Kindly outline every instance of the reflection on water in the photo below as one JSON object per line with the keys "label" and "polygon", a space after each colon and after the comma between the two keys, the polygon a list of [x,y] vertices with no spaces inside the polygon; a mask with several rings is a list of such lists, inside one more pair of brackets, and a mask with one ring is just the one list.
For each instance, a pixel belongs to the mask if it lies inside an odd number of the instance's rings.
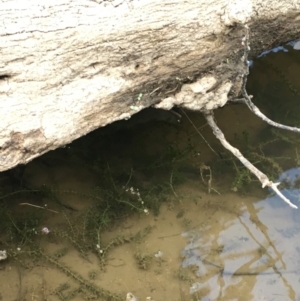
{"label": "reflection on water", "polygon": [[221,227],[222,231],[216,231],[214,224],[195,232],[195,230],[182,234],[188,239],[188,243],[182,252],[183,259],[182,267],[193,267],[197,277],[190,287],[190,294],[198,293],[202,297],[198,300],[299,300],[295,298],[300,295],[299,279],[300,275],[300,222],[298,212],[290,209],[276,197],[269,197],[257,203],[248,203],[240,208],[240,214],[228,221],[224,218],[217,221],[217,228]]}
{"label": "reflection on water", "polygon": [[[65,148],[49,153],[26,166],[24,170],[1,174],[0,225],[0,251],[7,250],[8,258],[0,261],[0,300],[56,301],[61,300],[125,300],[128,291],[142,300],[208,301],[221,300],[300,300],[300,225],[299,210],[293,210],[278,198],[260,189],[254,178],[227,153],[215,139],[200,114],[186,112],[207,140],[203,141],[185,117],[178,124],[178,111],[171,115],[162,111],[155,117],[148,117],[155,111],[151,110],[134,118],[125,131],[122,123],[96,131]],[[228,140],[271,177],[281,182],[282,192],[296,204],[300,203],[300,196],[299,139],[296,135],[272,129],[241,105],[232,105],[216,112],[216,118]],[[289,53],[272,53],[255,61],[249,80],[249,92],[254,95],[253,101],[270,117],[287,124],[300,126],[299,83],[300,56],[286,45]],[[42,231],[43,227],[50,229],[49,234]],[[207,141],[216,153],[211,152]]]}
{"label": "reflection on water", "polygon": [[296,204],[300,202],[300,174],[300,169],[298,166],[297,168],[293,168],[286,171],[282,173],[278,179],[278,182],[280,182],[287,187],[281,190],[284,195],[291,200]]}
{"label": "reflection on water", "polygon": [[[208,226],[197,231],[193,230],[182,234],[189,241],[182,252],[183,260],[182,267],[194,267],[195,275],[202,280],[195,281],[190,287],[190,294],[197,293],[201,296],[200,300],[300,300],[300,225],[299,212],[288,207],[276,196],[270,196],[259,202],[248,203],[241,207],[239,215],[228,220],[224,218],[216,221],[218,229],[221,225],[222,231],[215,231],[214,224]],[[285,187],[281,192],[297,204],[299,201],[300,191],[297,187],[300,177],[300,168],[293,168],[282,173],[277,181],[284,183]]]}
{"label": "reflection on water", "polygon": [[[273,48],[262,52],[258,57],[259,58],[260,58],[267,55],[268,54],[273,53],[271,52],[276,53],[280,51],[287,52],[289,51],[287,47],[285,46],[278,46]],[[292,46],[293,48],[294,49],[299,50],[299,40],[294,40],[296,41],[292,41],[286,44],[288,46]]]}

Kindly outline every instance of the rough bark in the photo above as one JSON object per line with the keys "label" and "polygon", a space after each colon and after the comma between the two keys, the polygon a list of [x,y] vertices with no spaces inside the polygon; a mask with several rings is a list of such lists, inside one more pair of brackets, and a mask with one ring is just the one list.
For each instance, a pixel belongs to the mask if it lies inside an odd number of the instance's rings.
{"label": "rough bark", "polygon": [[247,23],[251,27],[252,55],[285,41],[296,38],[300,27],[300,16],[296,13],[300,6],[300,1],[283,0],[279,1],[263,0],[216,0],[212,1],[200,0],[183,1],[179,0],[139,0],[127,1],[57,0],[33,1],[1,0],[0,5],[0,114],[1,118],[0,133],[0,172],[26,162],[50,150],[65,145],[95,129],[117,120],[126,118],[151,105],[167,109],[175,105],[202,111],[211,110],[224,105],[229,99],[239,94],[241,83],[241,66],[243,24]]}

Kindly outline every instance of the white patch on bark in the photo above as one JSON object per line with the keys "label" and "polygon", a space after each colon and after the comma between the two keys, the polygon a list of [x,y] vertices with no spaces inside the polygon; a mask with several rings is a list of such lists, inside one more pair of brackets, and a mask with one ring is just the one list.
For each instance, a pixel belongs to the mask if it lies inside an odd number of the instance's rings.
{"label": "white patch on bark", "polygon": [[244,24],[248,22],[250,19],[252,15],[253,11],[252,1],[250,0],[233,0],[235,1],[231,1],[228,5],[227,4],[224,10],[224,14],[221,17],[222,21],[228,26],[234,25],[236,23]]}
{"label": "white patch on bark", "polygon": [[207,92],[217,81],[214,77],[210,76],[205,77],[201,78],[196,82],[191,84],[187,84],[183,85],[181,91],[175,95],[162,100],[160,103],[154,106],[161,109],[170,110],[174,106],[181,106],[184,108],[197,111],[205,111],[212,110],[225,105],[228,99],[227,96],[232,86],[232,83],[228,81],[223,83],[215,90]]}

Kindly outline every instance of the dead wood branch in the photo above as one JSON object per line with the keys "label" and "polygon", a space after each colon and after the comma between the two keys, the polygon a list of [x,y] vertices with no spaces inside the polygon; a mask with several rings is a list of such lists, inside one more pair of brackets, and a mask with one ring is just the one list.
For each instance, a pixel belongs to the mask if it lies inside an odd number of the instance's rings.
{"label": "dead wood branch", "polygon": [[[208,123],[213,130],[214,134],[220,141],[223,146],[230,151],[233,155],[239,159],[241,163],[253,173],[259,180],[262,184],[263,188],[267,186],[271,188],[280,198],[293,208],[297,209],[298,207],[290,202],[278,189],[277,186],[281,183],[274,183],[268,179],[268,177],[258,169],[242,155],[240,151],[229,144],[225,138],[224,134],[222,132],[218,127],[214,119],[212,112],[205,112],[204,115]],[[242,91],[243,99],[237,99],[233,101],[245,103],[252,112],[266,122],[271,125],[278,128],[300,133],[300,129],[296,127],[292,127],[280,124],[275,122],[271,120],[266,116],[252,103],[251,98],[248,94],[246,88],[247,81],[247,77],[249,74],[249,64],[248,57],[250,49],[249,42],[249,28],[246,24],[245,29],[245,36],[242,40],[242,44],[244,47],[244,54],[242,58],[245,67],[243,76]]]}
{"label": "dead wood branch", "polygon": [[47,205],[44,206],[44,207],[28,203],[21,203],[18,205],[22,205],[29,206],[41,209],[44,209],[50,211],[54,213],[58,213],[57,211],[47,208]]}
{"label": "dead wood branch", "polygon": [[251,100],[251,98],[248,94],[246,89],[247,79],[247,78],[249,74],[249,66],[248,55],[250,50],[249,41],[249,28],[246,24],[245,29],[246,31],[245,36],[242,41],[242,45],[244,46],[244,54],[242,58],[243,61],[245,66],[245,69],[243,77],[242,91],[243,99],[237,99],[236,102],[241,102],[245,103],[252,112],[264,121],[270,125],[281,129],[288,130],[294,132],[300,133],[300,128],[287,126],[273,121],[263,114],[254,104]]}
{"label": "dead wood branch", "polygon": [[208,125],[212,128],[213,132],[216,137],[226,149],[230,151],[235,157],[239,159],[240,162],[256,176],[261,183],[263,188],[267,186],[271,188],[278,196],[290,206],[293,208],[297,209],[298,207],[292,203],[279,191],[277,187],[280,183],[274,183],[268,179],[268,177],[258,169],[249,161],[244,157],[238,149],[234,147],[226,140],[224,135],[223,133],[217,125],[214,119],[213,114],[212,112],[205,112],[204,115],[207,121]]}

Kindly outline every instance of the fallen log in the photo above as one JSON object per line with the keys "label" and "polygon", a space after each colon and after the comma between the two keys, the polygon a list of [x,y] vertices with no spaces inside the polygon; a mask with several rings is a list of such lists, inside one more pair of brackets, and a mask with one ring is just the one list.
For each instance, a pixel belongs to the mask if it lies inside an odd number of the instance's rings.
{"label": "fallen log", "polygon": [[189,1],[127,0],[102,1],[98,0],[58,0],[32,1],[2,0],[0,7],[1,26],[0,31],[0,172],[21,164],[25,164],[48,151],[61,147],[97,128],[121,119],[127,119],[144,108],[154,105],[166,109],[176,104],[194,110],[212,110],[222,106],[240,93],[242,82],[241,72],[243,68],[240,60],[242,49],[240,40],[246,21],[252,29],[252,56],[279,43],[298,37],[300,20],[297,13],[300,4],[296,1],[276,1],[248,0],[244,1],[216,0],[211,2],[194,0]]}

